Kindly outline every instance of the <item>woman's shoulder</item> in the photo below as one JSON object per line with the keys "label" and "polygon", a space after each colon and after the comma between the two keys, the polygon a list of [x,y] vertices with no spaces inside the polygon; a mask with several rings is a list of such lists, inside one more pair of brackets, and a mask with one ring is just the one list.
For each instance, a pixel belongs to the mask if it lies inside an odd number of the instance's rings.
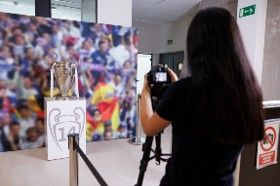
{"label": "woman's shoulder", "polygon": [[192,82],[190,77],[186,77],[188,78],[183,78],[179,80],[174,83],[169,87],[169,91],[167,91],[168,93],[169,94],[173,96],[180,97],[184,97],[192,95],[193,85],[192,87]]}
{"label": "woman's shoulder", "polygon": [[174,88],[184,89],[187,88],[191,88],[192,86],[192,82],[191,77],[185,77],[187,78],[183,78],[179,80],[173,84]]}

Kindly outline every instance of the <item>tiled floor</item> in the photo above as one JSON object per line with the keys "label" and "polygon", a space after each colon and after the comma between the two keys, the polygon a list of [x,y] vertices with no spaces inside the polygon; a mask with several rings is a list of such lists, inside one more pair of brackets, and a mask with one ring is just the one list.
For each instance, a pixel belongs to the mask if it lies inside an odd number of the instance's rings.
{"label": "tiled floor", "polygon": [[[0,186],[68,186],[69,172],[68,159],[49,161],[46,160],[46,153],[44,148],[37,149],[13,152],[0,153]],[[142,155],[141,146],[135,146],[127,143],[127,140],[117,140],[113,141],[106,141],[87,144],[87,154],[89,158],[107,182],[109,186],[131,186],[135,184],[137,179],[138,173],[139,163]],[[160,180],[164,173],[165,163],[163,163],[159,166],[155,165],[155,160],[149,163],[143,186],[153,186],[158,185]],[[79,171],[79,186],[87,186],[98,185],[95,179],[80,158]],[[171,146],[170,129],[167,129],[163,137],[162,142],[163,152],[170,152]]]}

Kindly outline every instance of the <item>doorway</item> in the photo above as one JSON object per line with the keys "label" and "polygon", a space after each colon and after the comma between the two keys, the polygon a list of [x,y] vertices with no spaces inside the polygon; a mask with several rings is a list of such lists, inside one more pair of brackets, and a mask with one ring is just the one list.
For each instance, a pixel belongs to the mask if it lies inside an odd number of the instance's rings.
{"label": "doorway", "polygon": [[171,69],[179,76],[183,67],[184,57],[184,51],[182,51],[178,52],[168,53],[160,54],[160,60],[159,64],[161,64],[170,68]]}

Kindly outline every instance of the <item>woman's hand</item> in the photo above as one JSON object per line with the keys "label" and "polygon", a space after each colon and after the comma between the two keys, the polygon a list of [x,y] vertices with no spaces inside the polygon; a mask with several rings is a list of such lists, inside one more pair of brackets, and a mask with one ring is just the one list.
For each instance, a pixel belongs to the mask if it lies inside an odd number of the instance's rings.
{"label": "woman's hand", "polygon": [[171,82],[174,83],[174,82],[178,81],[178,76],[177,75],[174,71],[169,68],[167,68],[167,72],[170,76],[171,78]]}
{"label": "woman's hand", "polygon": [[149,75],[145,74],[144,78],[144,82],[143,86],[142,93],[144,92],[145,93],[149,93],[150,95],[150,85],[149,87],[147,76]]}
{"label": "woman's hand", "polygon": [[160,132],[170,124],[170,121],[165,120],[159,116],[156,112],[154,112],[152,107],[151,96],[150,91],[151,93],[150,87],[148,83],[147,77],[147,73],[144,77],[144,83],[143,88],[141,94],[140,105],[139,110],[140,108],[140,118],[143,129],[146,134],[146,135],[151,136]]}

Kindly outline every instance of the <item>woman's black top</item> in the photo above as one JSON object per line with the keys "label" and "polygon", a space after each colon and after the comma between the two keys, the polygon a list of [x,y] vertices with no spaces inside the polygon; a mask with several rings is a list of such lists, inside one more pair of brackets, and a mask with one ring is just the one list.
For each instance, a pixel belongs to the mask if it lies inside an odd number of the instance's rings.
{"label": "woman's black top", "polygon": [[202,106],[194,102],[196,96],[193,90],[193,86],[191,78],[185,78],[173,84],[166,92],[156,110],[157,114],[161,117],[169,121],[172,121],[172,131],[173,135],[172,148],[172,156],[167,163],[165,176],[161,179],[161,185],[167,186],[233,186],[233,173],[235,169],[238,156],[242,148],[242,145],[236,145],[221,143],[210,137],[200,134],[197,119],[200,117],[195,108]]}

